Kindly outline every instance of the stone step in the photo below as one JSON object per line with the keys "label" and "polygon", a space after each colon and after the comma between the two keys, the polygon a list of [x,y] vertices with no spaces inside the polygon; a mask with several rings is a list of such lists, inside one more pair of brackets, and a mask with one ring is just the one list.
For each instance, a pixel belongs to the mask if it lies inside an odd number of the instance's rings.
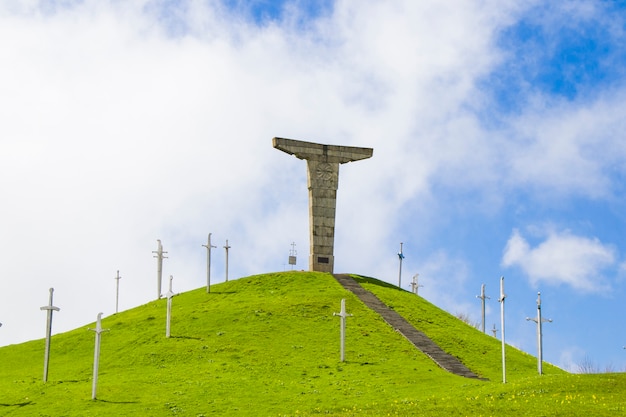
{"label": "stone step", "polygon": [[369,308],[376,312],[391,326],[408,340],[417,348],[432,359],[440,367],[454,374],[469,378],[481,379],[474,373],[455,357],[449,354],[442,349],[422,332],[418,330],[395,311],[382,302],[372,293],[364,288],[355,280],[350,276],[346,274],[334,274],[335,279],[346,289],[353,293]]}

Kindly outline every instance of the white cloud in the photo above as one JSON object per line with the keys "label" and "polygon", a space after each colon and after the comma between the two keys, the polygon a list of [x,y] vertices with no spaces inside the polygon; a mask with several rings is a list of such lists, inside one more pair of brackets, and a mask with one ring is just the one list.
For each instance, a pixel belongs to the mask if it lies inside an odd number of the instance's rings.
{"label": "white cloud", "polygon": [[[223,243],[230,239],[230,278],[283,268],[292,240],[298,244],[300,267],[307,268],[308,236],[305,163],[271,148],[272,136],[375,148],[373,159],[341,167],[336,248],[339,269],[383,275],[380,250],[396,227],[400,206],[428,191],[428,179],[438,164],[451,161],[437,146],[438,138],[424,133],[453,119],[465,120],[470,117],[457,109],[473,90],[473,78],[488,71],[495,54],[490,48],[492,29],[506,12],[499,8],[468,3],[410,2],[384,5],[376,2],[338,2],[334,11],[303,31],[292,24],[259,26],[236,17],[212,3],[190,2],[165,18],[158,13],[158,2],[142,1],[116,2],[67,2],[55,9],[39,10],[37,2],[0,5],[0,107],[0,184],[4,198],[0,210],[0,269],[13,281],[0,302],[3,315],[26,318],[22,326],[3,319],[3,342],[38,336],[39,306],[46,301],[48,287],[56,287],[55,299],[62,310],[55,319],[55,330],[72,328],[114,308],[114,274],[120,269],[120,304],[124,309],[155,298],[155,262],[151,253],[159,237],[170,256],[164,263],[164,275],[173,274],[176,292],[204,285],[204,244],[209,231],[219,248],[214,251],[213,278],[223,279]],[[450,138],[445,147],[456,150]],[[460,153],[451,160],[462,164]]]}
{"label": "white cloud", "polygon": [[[504,91],[519,107],[519,111],[512,112],[507,116],[498,140],[491,143],[500,154],[498,168],[502,183],[510,190],[529,189],[541,199],[561,199],[572,195],[585,198],[606,198],[618,194],[622,181],[614,174],[625,175],[623,161],[626,156],[626,146],[620,138],[626,126],[625,90],[621,68],[624,54],[624,37],[623,12],[616,13],[614,4],[589,1],[539,3],[524,10],[521,21],[509,39],[504,37],[511,47],[503,61],[507,72],[502,77],[511,77],[511,85],[506,85]],[[560,88],[570,92],[568,97]],[[554,95],[553,88],[560,92]]]}
{"label": "white cloud", "polygon": [[591,102],[584,101],[572,103],[567,103],[545,97],[540,98],[542,102],[511,123],[511,129],[507,134],[511,140],[502,148],[507,154],[505,159],[509,164],[506,168],[505,182],[510,186],[527,188],[541,192],[542,197],[560,198],[569,195],[597,198],[605,198],[614,194],[621,185],[614,177],[615,173],[625,174],[618,161],[626,159],[626,145],[620,140],[616,140],[625,128],[626,107],[622,104],[626,93],[622,90],[603,93]]}
{"label": "white cloud", "polygon": [[517,266],[522,269],[534,287],[542,283],[553,285],[566,284],[580,291],[600,292],[606,290],[609,286],[602,273],[605,268],[613,266],[615,262],[615,252],[612,247],[602,244],[598,239],[576,236],[567,231],[561,232],[549,231],[545,240],[533,248],[521,234],[518,230],[514,230],[506,245],[502,259],[502,266],[507,267]]}
{"label": "white cloud", "polygon": [[[375,148],[371,159],[341,166],[335,250],[338,271],[363,273],[396,282],[396,245],[403,239],[409,249],[427,241],[442,208],[439,184],[497,196],[528,184],[543,188],[582,189],[585,195],[605,195],[611,181],[602,163],[604,157],[617,167],[626,157],[620,141],[609,141],[611,131],[624,132],[620,120],[625,120],[619,94],[602,97],[594,105],[562,106],[540,118],[546,108],[537,105],[510,123],[504,133],[485,130],[475,112],[485,104],[476,83],[507,56],[495,44],[496,35],[520,13],[518,2],[338,1],[332,13],[301,29],[295,19],[258,26],[223,9],[217,1],[188,1],[173,14],[159,15],[157,1],[104,2],[97,0],[61,2],[59,7],[42,11],[34,1],[0,3],[0,162],[0,267],[11,289],[0,294],[2,344],[43,335],[39,307],[47,301],[47,288],[55,286],[55,299],[62,310],[55,319],[55,330],[69,329],[113,310],[116,269],[122,274],[120,307],[128,308],[155,297],[155,239],[160,238],[169,254],[163,273],[174,275],[176,292],[204,285],[206,234],[214,232],[213,277],[217,283],[224,278],[224,240],[230,239],[230,278],[284,268],[292,240],[297,243],[299,268],[306,268],[308,252],[308,211],[305,163],[270,147],[272,136]],[[406,254],[406,282],[415,271],[422,274],[426,298],[454,312],[459,299],[475,299],[462,291],[472,266],[442,252],[412,267],[416,255]],[[511,255],[516,265],[537,251],[523,246]],[[5,316],[25,318],[18,326]],[[478,309],[475,304],[462,305],[464,310]],[[568,129],[558,129],[564,119]]]}

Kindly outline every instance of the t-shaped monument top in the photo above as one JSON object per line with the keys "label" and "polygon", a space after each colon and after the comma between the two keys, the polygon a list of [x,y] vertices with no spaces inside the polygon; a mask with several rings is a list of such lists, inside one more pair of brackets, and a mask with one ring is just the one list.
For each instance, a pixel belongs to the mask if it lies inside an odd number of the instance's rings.
{"label": "t-shaped monument top", "polygon": [[347,146],[327,145],[303,141],[275,137],[273,140],[273,147],[295,156],[300,159],[313,160],[340,164],[370,158],[373,154],[373,148],[351,147]]}
{"label": "t-shaped monument top", "polygon": [[310,216],[310,249],[309,268],[313,271],[328,272],[332,273],[334,266],[334,234],[336,199],[336,192],[338,185],[339,164],[370,158],[374,149],[368,148],[328,145],[275,137],[273,141],[273,147],[307,161]]}

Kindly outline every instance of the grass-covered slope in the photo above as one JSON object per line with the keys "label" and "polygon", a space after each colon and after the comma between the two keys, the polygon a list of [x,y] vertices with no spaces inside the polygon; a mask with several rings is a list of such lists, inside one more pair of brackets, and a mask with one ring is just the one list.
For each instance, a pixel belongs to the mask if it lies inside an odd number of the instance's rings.
{"label": "grass-covered slope", "polygon": [[[394,286],[375,279],[359,276],[353,276],[360,285],[373,293],[382,301],[401,315],[419,330],[423,332],[447,352],[461,359],[463,363],[476,373],[493,381],[502,381],[502,359],[501,340],[479,331],[412,293],[405,291],[400,291]],[[507,381],[513,381],[537,375],[537,358],[508,345],[506,352],[507,362]],[[543,375],[563,375],[564,371],[548,363],[543,363]]]}
{"label": "grass-covered slope", "polygon": [[[53,337],[48,384],[42,383],[43,340],[0,348],[0,416],[170,416],[246,415],[263,416],[328,414],[335,415],[564,415],[578,414],[607,415],[625,411],[626,378],[621,374],[594,376],[569,375],[553,367],[544,367],[548,375],[536,376],[536,359],[512,348],[508,353],[509,383],[502,385],[499,343],[414,295],[375,280],[358,278],[365,286],[472,369],[491,381],[477,381],[455,376],[440,369],[326,273],[286,272],[255,276],[212,286],[211,295],[202,288],[173,298],[171,339],[165,337],[166,300],[160,300],[103,319],[103,327],[111,329],[102,335],[98,401],[91,400],[94,333],[86,330],[94,324]],[[346,297],[349,314],[347,330],[346,363],[339,362],[339,318],[332,315],[339,311],[340,299]]]}

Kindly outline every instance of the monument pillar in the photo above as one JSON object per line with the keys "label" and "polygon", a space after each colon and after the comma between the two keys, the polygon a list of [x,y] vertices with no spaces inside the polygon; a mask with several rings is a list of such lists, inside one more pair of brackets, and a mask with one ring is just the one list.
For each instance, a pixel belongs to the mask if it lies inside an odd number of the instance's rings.
{"label": "monument pillar", "polygon": [[333,273],[334,265],[334,238],[336,203],[336,197],[338,186],[339,164],[370,158],[374,149],[368,148],[328,145],[275,137],[273,141],[273,147],[301,159],[307,160],[308,174],[307,184],[309,192],[310,251],[309,264],[309,270],[314,271]]}

